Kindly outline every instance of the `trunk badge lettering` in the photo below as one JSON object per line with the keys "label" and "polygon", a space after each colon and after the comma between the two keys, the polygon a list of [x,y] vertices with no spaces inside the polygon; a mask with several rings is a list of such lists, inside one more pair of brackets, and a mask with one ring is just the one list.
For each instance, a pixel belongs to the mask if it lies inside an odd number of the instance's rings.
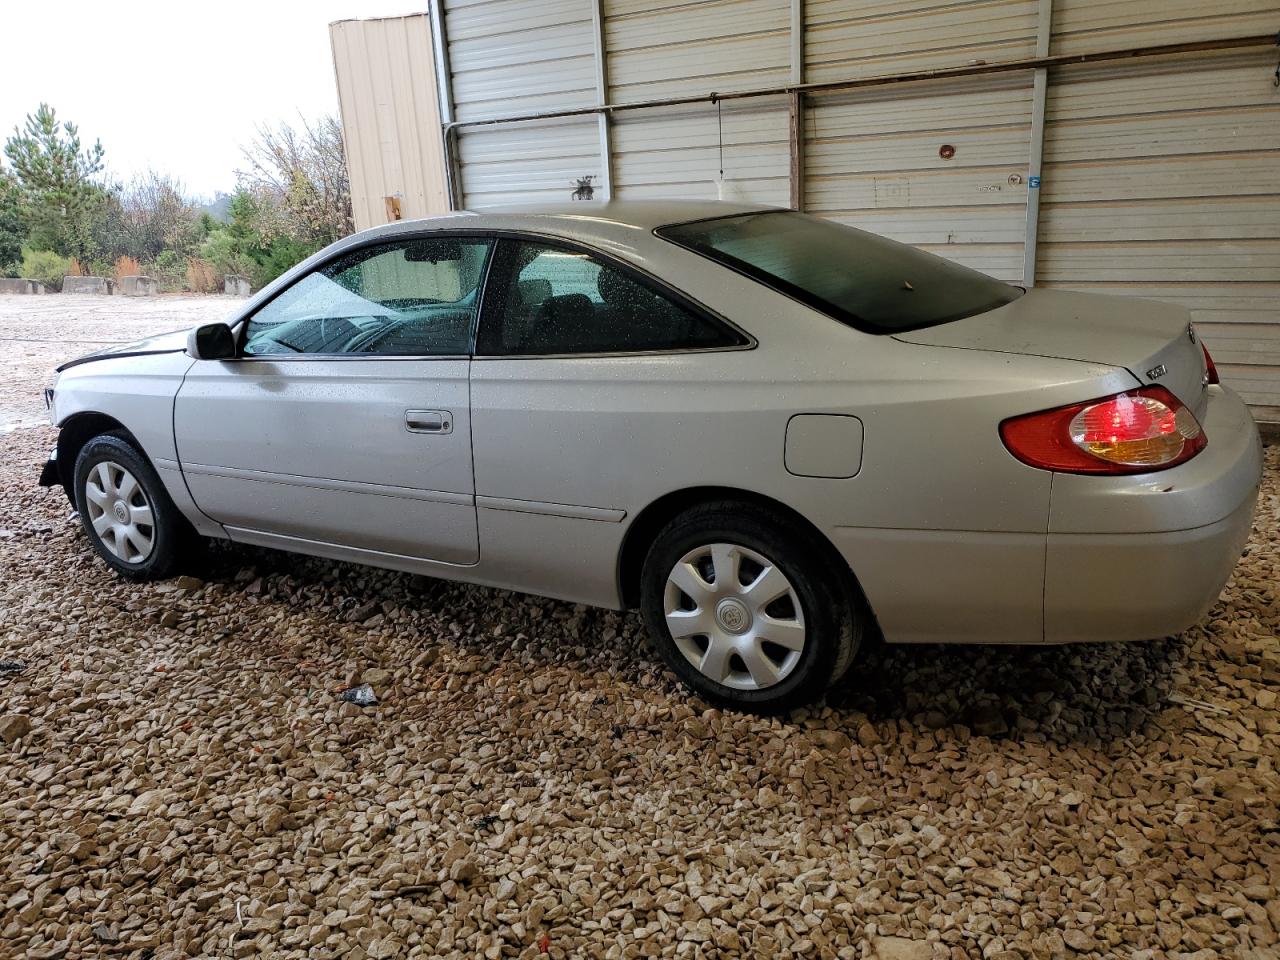
{"label": "trunk badge lettering", "polygon": [[1146,375],[1152,381],[1164,376],[1167,372],[1167,368],[1165,364],[1161,364],[1147,371]]}

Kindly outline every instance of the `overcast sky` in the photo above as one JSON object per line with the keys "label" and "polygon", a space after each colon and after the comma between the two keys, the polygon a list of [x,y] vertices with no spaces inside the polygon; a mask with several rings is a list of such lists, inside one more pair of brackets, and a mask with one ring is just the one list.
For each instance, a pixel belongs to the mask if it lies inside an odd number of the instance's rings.
{"label": "overcast sky", "polygon": [[234,170],[243,164],[239,147],[251,139],[256,125],[338,112],[328,24],[335,20],[426,11],[426,0],[224,0],[211,4],[138,0],[126,4],[87,0],[5,0],[0,23],[0,141],[44,100],[56,109],[59,117],[77,123],[84,142],[102,141],[109,174],[123,180],[149,167],[178,176],[192,193],[209,196],[234,186]]}

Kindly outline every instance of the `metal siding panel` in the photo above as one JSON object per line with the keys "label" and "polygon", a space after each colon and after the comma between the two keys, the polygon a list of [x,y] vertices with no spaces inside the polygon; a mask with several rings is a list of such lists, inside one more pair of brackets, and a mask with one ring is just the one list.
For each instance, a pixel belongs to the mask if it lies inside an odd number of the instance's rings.
{"label": "metal siding panel", "polygon": [[406,30],[400,47],[401,65],[409,78],[409,86],[400,120],[402,135],[407,139],[415,140],[412,157],[417,161],[412,166],[419,171],[418,181],[420,190],[410,211],[413,217],[425,217],[449,211],[448,178],[440,128],[440,94],[434,62],[434,43],[428,17],[420,30]]}
{"label": "metal siding panel", "polygon": [[[597,100],[592,0],[548,0],[534,4],[516,0],[446,0],[445,21],[456,115],[459,120],[593,105]],[[461,129],[457,142],[464,204],[469,207],[544,200],[566,200],[573,192],[576,179],[588,175],[601,182],[600,145],[595,117]]]}
{"label": "metal siding panel", "polygon": [[[604,11],[610,102],[722,92],[787,83],[790,77],[790,0],[661,0],[655,3],[606,0]],[[715,105],[701,104],[614,114],[612,121],[614,195],[620,198],[716,198],[720,156]],[[789,202],[789,146],[786,98],[722,102],[726,197],[785,205]]]}
{"label": "metal siding panel", "polygon": [[1277,6],[1274,0],[1133,0],[1124,3],[1113,0],[1054,0],[1053,16],[1054,22],[1053,52],[1057,54],[1181,42],[1240,35],[1269,33],[1276,31]]}
{"label": "metal siding panel", "polygon": [[451,76],[457,119],[473,119],[508,113],[529,112],[592,105],[596,100],[591,0],[553,0],[532,5],[521,0],[449,0],[445,5],[445,28],[448,39]]}
{"label": "metal siding panel", "polygon": [[1102,206],[1078,202],[1046,203],[1045,238],[1055,242],[1193,240],[1276,239],[1280,234],[1280,194],[1260,196],[1115,199]]}
{"label": "metal siding panel", "polygon": [[[1026,194],[1025,178],[1030,132],[1031,88],[1028,76],[979,78],[958,82],[914,84],[904,88],[881,88],[813,99],[807,113],[805,160],[806,210],[920,246],[930,251],[1005,279],[1021,277]],[[942,143],[956,147],[951,161],[938,156]]]}
{"label": "metal siding panel", "polygon": [[565,120],[541,121],[492,127],[464,128],[459,139],[459,149],[463,159],[462,174],[466,203],[469,208],[528,202],[560,202],[571,198],[576,178],[586,175],[600,176],[598,126],[593,116]]}
{"label": "metal siding panel", "polygon": [[364,109],[361,98],[368,90],[355,82],[354,75],[357,56],[351,48],[356,38],[351,31],[341,28],[343,24],[335,24],[329,29],[334,60],[340,115],[343,124],[344,148],[352,196],[353,220],[358,230],[371,223],[368,205],[370,170],[368,159],[364,156],[364,142],[355,134],[356,118]]}
{"label": "metal siding panel", "polygon": [[[676,198],[703,199],[716,198],[720,158],[715,106],[693,105],[616,115],[613,126],[615,196],[624,199]],[[722,104],[725,178],[736,198],[786,206],[789,196],[788,108],[783,98],[752,101],[730,101]]]}
{"label": "metal siding panel", "polygon": [[[1261,418],[1280,403],[1280,98],[1272,85],[1274,53],[1260,52],[1189,56],[1156,62],[1057,71],[1050,92],[1039,266],[1046,285],[1166,300],[1187,305],[1219,365],[1224,380],[1242,393]],[[1134,42],[1152,43],[1229,33],[1215,16],[1181,16],[1205,8],[1176,2],[1157,8],[1168,22],[1150,23]],[[1104,5],[1067,0],[1066,26],[1094,31],[1093,45],[1101,44],[1100,34],[1135,27],[1140,7],[1151,17],[1152,4]],[[1214,9],[1225,17],[1240,15],[1249,5],[1229,3]],[[1168,35],[1169,30],[1181,31],[1197,23],[1199,33]]]}
{"label": "metal siding panel", "polygon": [[404,218],[436,215],[448,211],[442,148],[438,137],[430,134],[439,129],[439,110],[434,71],[429,19],[424,14],[406,17],[336,22],[330,28],[352,194],[353,216],[359,230],[387,221],[384,197],[399,195]]}
{"label": "metal siding panel", "polygon": [[1033,56],[1035,49],[1037,0],[981,0],[965,2],[865,2],[861,0],[808,0],[805,5],[805,79],[816,82],[852,77],[961,65],[976,61],[1010,60]]}
{"label": "metal siding panel", "polygon": [[615,102],[718,92],[783,84],[790,78],[789,0],[698,0],[694,2],[640,9],[607,1],[605,8],[605,39],[609,71],[610,99]]}

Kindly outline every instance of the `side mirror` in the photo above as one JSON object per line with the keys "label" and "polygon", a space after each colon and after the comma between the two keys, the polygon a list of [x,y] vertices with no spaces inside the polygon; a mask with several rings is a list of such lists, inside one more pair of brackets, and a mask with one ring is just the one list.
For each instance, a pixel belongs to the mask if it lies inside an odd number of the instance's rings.
{"label": "side mirror", "polygon": [[236,354],[235,338],[230,327],[223,323],[212,323],[195,328],[188,336],[186,352],[192,357],[198,360],[221,360],[234,358]]}

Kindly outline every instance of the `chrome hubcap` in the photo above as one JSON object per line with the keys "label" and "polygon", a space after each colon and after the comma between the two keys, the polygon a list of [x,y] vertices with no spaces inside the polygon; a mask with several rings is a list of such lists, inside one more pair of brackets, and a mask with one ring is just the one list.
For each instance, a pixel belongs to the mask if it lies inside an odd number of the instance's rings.
{"label": "chrome hubcap", "polygon": [[745,690],[763,689],[783,681],[795,668],[803,654],[806,632],[799,598],[786,576],[767,557],[740,545],[716,542],[690,550],[672,569],[666,585],[664,601],[666,623],[676,646],[689,662],[705,676],[723,686]]}
{"label": "chrome hubcap", "polygon": [[153,550],[155,533],[153,510],[140,483],[126,468],[112,461],[103,461],[92,468],[85,482],[85,496],[89,521],[99,540],[110,553],[128,563],[142,563]]}

